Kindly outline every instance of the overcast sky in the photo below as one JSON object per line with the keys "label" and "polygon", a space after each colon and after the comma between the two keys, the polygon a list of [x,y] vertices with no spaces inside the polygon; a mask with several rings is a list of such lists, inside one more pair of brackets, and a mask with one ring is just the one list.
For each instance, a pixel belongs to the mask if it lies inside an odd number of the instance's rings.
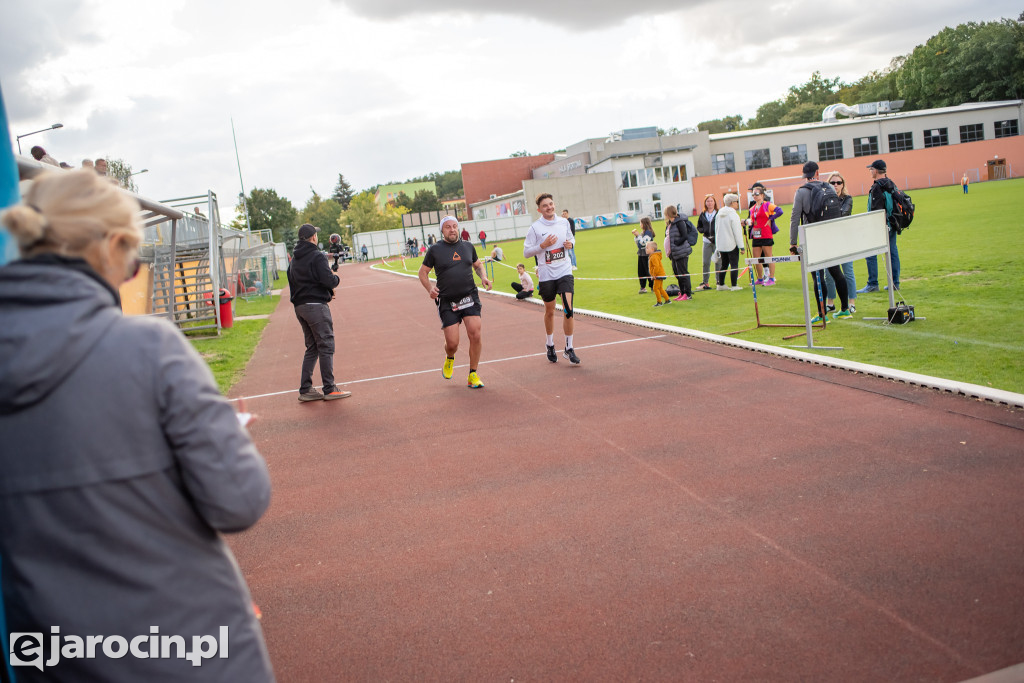
{"label": "overcast sky", "polygon": [[136,178],[142,195],[162,199],[216,192],[223,221],[230,221],[240,188],[231,128],[233,117],[245,189],[274,188],[301,209],[314,190],[328,196],[341,172],[355,189],[459,167],[461,163],[506,157],[521,149],[537,154],[628,127],[682,128],[725,115],[753,116],[760,104],[784,96],[789,86],[805,82],[814,70],[851,82],[909,52],[945,26],[1019,16],[1021,3],[995,0],[973,7],[961,0],[909,0],[870,8],[851,2],[656,0],[307,0],[227,2],[192,0],[4,0],[0,5],[0,80],[13,136],[61,122],[65,128],[22,139],[23,151],[38,143],[59,160],[78,166],[82,158],[113,157],[150,171]]}

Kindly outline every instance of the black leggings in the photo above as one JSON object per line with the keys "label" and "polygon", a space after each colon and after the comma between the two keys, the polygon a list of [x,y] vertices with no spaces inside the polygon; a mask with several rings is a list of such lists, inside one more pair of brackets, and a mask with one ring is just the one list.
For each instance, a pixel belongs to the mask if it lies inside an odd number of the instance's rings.
{"label": "black leggings", "polygon": [[681,294],[692,296],[691,281],[688,271],[688,263],[689,255],[678,259],[672,259],[673,272],[677,279]]}
{"label": "black leggings", "polygon": [[517,292],[516,298],[521,300],[529,298],[533,296],[533,290],[524,291],[522,284],[519,282],[512,282],[511,285],[513,289]]}
{"label": "black leggings", "polygon": [[649,269],[649,258],[647,255],[638,256],[638,276],[641,289],[649,288],[653,288],[653,280],[650,276]]}
{"label": "black leggings", "polygon": [[[831,275],[835,283],[836,291],[840,299],[841,307],[842,311],[848,310],[848,289],[845,277],[839,265],[835,265],[827,268],[828,273]],[[812,282],[819,315],[824,316],[825,312],[822,303],[822,295],[825,289],[825,283],[822,270],[812,272]]]}
{"label": "black leggings", "polygon": [[718,267],[717,279],[718,285],[724,285],[726,270],[730,273],[731,286],[737,286],[739,258],[739,248],[737,247],[727,252],[720,252],[721,258],[721,262]]}

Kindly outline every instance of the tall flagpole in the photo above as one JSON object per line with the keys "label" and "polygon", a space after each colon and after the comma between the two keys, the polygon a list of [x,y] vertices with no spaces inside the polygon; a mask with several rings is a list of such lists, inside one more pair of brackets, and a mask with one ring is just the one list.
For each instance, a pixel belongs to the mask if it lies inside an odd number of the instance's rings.
{"label": "tall flagpole", "polygon": [[247,229],[250,233],[251,231],[247,207],[247,200],[244,188],[244,183],[241,170],[237,144],[237,140],[233,123],[233,116],[231,122],[233,141],[236,154],[236,161],[238,168],[241,190],[241,194],[243,206],[243,210],[245,215]]}

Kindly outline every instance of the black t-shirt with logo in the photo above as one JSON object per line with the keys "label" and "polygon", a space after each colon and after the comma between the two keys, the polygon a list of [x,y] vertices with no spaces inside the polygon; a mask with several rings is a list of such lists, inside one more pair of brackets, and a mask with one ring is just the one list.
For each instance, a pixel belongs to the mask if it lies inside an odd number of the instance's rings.
{"label": "black t-shirt with logo", "polygon": [[475,291],[476,285],[473,275],[473,265],[477,260],[477,254],[472,244],[462,239],[452,245],[443,240],[439,240],[428,249],[423,260],[423,265],[434,270],[440,296],[447,300],[461,299]]}

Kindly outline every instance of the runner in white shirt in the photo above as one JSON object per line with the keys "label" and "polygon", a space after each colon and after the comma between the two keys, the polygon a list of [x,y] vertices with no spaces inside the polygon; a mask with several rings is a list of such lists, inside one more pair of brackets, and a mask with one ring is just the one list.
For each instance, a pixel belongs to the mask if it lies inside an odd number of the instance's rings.
{"label": "runner in white shirt", "polygon": [[573,305],[574,283],[571,261],[567,252],[574,247],[574,238],[567,220],[555,215],[555,204],[551,194],[542,193],[535,199],[541,218],[534,222],[528,232],[524,244],[524,257],[538,257],[538,289],[545,306],[544,321],[546,336],[547,357],[550,362],[557,362],[554,344],[554,317],[556,296],[561,294],[564,312],[563,329],[566,339],[563,356],[575,364],[581,363],[573,348]]}

